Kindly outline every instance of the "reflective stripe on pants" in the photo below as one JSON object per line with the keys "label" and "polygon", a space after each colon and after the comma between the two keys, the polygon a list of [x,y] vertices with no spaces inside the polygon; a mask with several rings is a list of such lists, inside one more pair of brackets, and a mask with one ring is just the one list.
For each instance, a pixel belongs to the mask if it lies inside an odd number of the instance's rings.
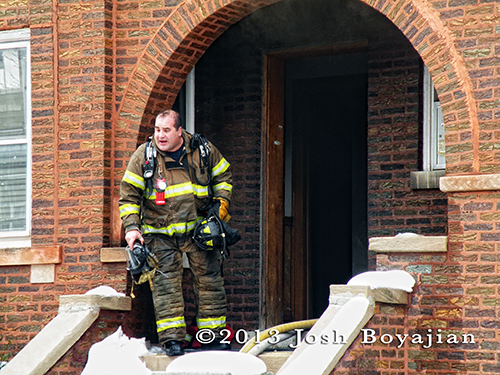
{"label": "reflective stripe on pants", "polygon": [[175,317],[177,318],[173,318],[160,320],[156,322],[157,326],[157,332],[161,332],[170,329],[182,327],[186,328],[186,324],[184,318],[185,317]]}
{"label": "reflective stripe on pants", "polygon": [[204,318],[206,319],[197,318],[197,325],[199,329],[221,329],[226,327],[226,316],[222,316],[218,318]]}

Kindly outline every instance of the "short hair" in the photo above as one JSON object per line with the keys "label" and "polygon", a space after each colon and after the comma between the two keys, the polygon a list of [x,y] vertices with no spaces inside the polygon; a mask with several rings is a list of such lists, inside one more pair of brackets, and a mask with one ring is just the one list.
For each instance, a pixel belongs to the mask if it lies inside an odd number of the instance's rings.
{"label": "short hair", "polygon": [[182,121],[180,116],[176,111],[169,109],[165,109],[160,112],[156,117],[156,119],[167,117],[173,118],[175,122],[174,125],[175,129],[178,130],[182,125]]}

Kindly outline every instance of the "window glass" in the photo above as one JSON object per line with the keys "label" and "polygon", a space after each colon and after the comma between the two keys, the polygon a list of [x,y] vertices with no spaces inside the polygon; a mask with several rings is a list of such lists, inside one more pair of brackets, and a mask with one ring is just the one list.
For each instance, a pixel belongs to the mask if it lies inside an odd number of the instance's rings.
{"label": "window glass", "polygon": [[431,79],[429,72],[425,66],[424,72],[423,99],[424,106],[423,109],[423,169],[426,171],[435,171],[446,169],[445,152],[445,142],[444,121],[439,100]]}
{"label": "window glass", "polygon": [[27,222],[26,218],[27,210],[26,196],[27,192],[27,144],[18,144],[16,145],[0,145],[0,231],[23,231],[27,230]]}
{"label": "window glass", "polygon": [[431,164],[433,170],[438,170],[446,168],[445,154],[445,139],[444,122],[441,108],[439,100],[433,103],[433,108],[431,128],[432,129],[431,144],[432,145]]}
{"label": "window glass", "polygon": [[26,48],[13,48],[9,49],[0,50],[0,140],[13,138],[26,137],[26,99],[25,95],[26,81]]}
{"label": "window glass", "polygon": [[31,138],[30,124],[31,120],[30,113],[31,108],[29,70],[29,30],[20,30],[0,33],[0,238],[26,237],[30,234],[31,205],[31,166],[30,157]]}

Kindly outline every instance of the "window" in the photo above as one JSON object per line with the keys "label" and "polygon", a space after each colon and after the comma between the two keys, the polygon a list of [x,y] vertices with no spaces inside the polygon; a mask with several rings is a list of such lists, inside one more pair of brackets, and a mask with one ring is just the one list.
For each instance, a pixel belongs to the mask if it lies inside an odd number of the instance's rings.
{"label": "window", "polygon": [[423,84],[423,153],[422,158],[423,162],[422,171],[414,171],[410,173],[410,185],[412,189],[435,189],[439,188],[439,181],[440,177],[444,176],[446,167],[445,158],[445,141],[444,122],[440,104],[437,94],[432,82],[428,69],[424,65]]}
{"label": "window", "polygon": [[192,70],[188,75],[185,82],[180,91],[172,108],[180,114],[182,120],[184,125],[184,129],[193,134],[195,131],[195,106],[194,108],[195,100],[195,70],[194,66]]}
{"label": "window", "polygon": [[30,34],[29,29],[0,32],[0,247],[23,247],[30,246],[31,214],[31,127],[30,56]]}
{"label": "window", "polygon": [[424,96],[423,129],[423,167],[424,171],[429,171],[444,170],[446,166],[445,159],[445,142],[444,121],[439,101],[428,70],[425,66],[424,71],[424,81],[423,92]]}

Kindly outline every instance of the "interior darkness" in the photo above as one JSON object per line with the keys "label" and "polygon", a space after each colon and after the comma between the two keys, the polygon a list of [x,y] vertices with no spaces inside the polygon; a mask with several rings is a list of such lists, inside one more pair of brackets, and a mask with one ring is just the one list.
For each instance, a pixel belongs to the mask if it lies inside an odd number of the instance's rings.
{"label": "interior darkness", "polygon": [[[309,238],[310,266],[310,316],[318,318],[328,305],[329,284],[345,284],[353,275],[353,235],[361,235],[361,242],[366,245],[367,240],[366,233],[366,141],[367,126],[366,111],[367,82],[366,65],[366,54],[358,53],[351,56],[338,56],[327,58],[317,58],[291,62],[292,65],[308,68],[310,78],[305,78],[300,73],[295,79],[293,69],[287,69],[288,94],[286,104],[288,109],[285,130],[289,129],[302,137],[293,136],[293,148],[303,148],[305,157],[295,158],[293,164],[304,164],[291,169],[307,172],[301,177],[308,202],[307,218]],[[338,64],[346,67],[340,71],[329,68]],[[353,189],[354,186],[365,186],[365,189]],[[367,251],[364,246],[360,252]]]}

